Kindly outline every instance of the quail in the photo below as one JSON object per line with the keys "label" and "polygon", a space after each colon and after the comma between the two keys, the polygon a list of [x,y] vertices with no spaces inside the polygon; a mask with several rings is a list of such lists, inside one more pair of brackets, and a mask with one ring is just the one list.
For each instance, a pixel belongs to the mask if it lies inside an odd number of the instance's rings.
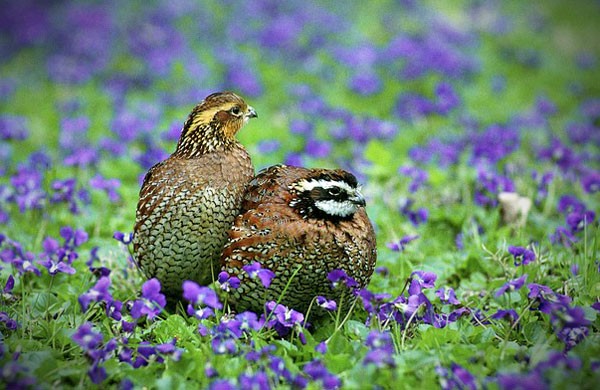
{"label": "quail", "polygon": [[153,166],[146,174],[139,194],[133,238],[134,259],[148,278],[156,278],[161,282],[162,291],[171,302],[181,298],[183,280],[192,280],[202,285],[210,284],[220,267],[219,262],[222,249],[227,240],[227,232],[240,211],[241,205],[246,187],[255,174],[248,151],[235,139],[236,133],[252,118],[257,116],[255,110],[240,97],[231,92],[219,92],[208,96],[192,110],[183,127],[175,152],[169,157]]}
{"label": "quail", "polygon": [[[314,297],[319,295],[338,300],[343,292],[333,290],[327,277],[330,271],[340,269],[355,280],[360,288],[365,287],[370,280],[376,261],[376,240],[373,228],[365,210],[365,201],[354,175],[343,170],[313,169],[282,165],[276,165],[261,171],[249,184],[242,206],[242,213],[235,220],[221,259],[222,269],[230,275],[240,278],[240,287],[231,291],[228,303],[236,311],[250,310],[259,313],[263,312],[265,303],[274,300],[298,311],[306,312]],[[249,277],[242,267],[256,263],[276,274],[269,288],[264,288],[259,279]]]}

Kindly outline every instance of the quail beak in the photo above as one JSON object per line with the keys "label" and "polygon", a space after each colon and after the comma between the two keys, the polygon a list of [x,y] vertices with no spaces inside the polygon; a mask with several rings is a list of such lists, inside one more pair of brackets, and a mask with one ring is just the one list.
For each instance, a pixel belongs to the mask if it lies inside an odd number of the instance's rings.
{"label": "quail beak", "polygon": [[258,116],[254,108],[250,106],[248,106],[248,108],[247,112],[245,116],[249,119],[250,118],[254,118],[258,117]]}
{"label": "quail beak", "polygon": [[360,191],[360,190],[357,189],[354,193],[349,199],[352,202],[360,206],[364,206],[363,207],[366,205],[366,202],[364,197]]}

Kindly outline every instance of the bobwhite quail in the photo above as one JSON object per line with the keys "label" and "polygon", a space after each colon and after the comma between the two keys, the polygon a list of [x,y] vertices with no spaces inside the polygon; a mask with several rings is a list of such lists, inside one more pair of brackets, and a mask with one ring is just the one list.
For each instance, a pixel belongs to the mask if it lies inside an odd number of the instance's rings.
{"label": "bobwhite quail", "polygon": [[152,167],[145,176],[140,192],[133,237],[134,257],[142,270],[148,278],[156,278],[161,282],[162,290],[172,303],[181,296],[183,281],[191,279],[205,286],[213,281],[214,272],[218,273],[221,251],[227,240],[227,233],[240,210],[244,192],[248,183],[255,174],[249,154],[235,138],[236,133],[252,118],[257,116],[255,110],[234,93],[223,92],[209,95],[193,109],[184,125],[175,152],[165,160]]}
{"label": "bobwhite quail", "polygon": [[[277,301],[283,293],[282,304],[299,311],[306,312],[313,297],[320,295],[338,300],[342,292],[332,292],[331,283],[327,278],[329,271],[340,269],[357,281],[359,287],[365,287],[371,278],[376,260],[376,237],[364,207],[365,201],[361,193],[355,176],[343,170],[313,169],[281,165],[276,165],[260,172],[250,183],[243,202],[242,213],[235,221],[221,259],[223,270],[240,279],[240,286],[231,293],[228,301],[235,311],[249,310],[259,313],[263,312],[265,302],[272,300]],[[258,278],[253,279],[241,268],[255,262],[274,272],[275,276],[268,289],[264,288]]]}

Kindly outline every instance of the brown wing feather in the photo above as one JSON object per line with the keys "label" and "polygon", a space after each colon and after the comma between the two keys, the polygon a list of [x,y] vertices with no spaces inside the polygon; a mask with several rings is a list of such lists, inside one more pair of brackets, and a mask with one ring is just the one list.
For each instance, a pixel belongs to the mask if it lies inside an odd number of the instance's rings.
{"label": "brown wing feather", "polygon": [[261,170],[249,184],[244,200],[242,209],[245,211],[255,208],[262,203],[287,203],[290,194],[287,190],[290,185],[304,177],[306,177],[311,170],[305,168],[278,164]]}

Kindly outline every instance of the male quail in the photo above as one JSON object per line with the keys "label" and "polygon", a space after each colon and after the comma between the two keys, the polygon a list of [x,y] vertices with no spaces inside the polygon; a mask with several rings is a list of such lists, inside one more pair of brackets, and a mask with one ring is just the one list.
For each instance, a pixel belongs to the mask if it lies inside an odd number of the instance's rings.
{"label": "male quail", "polygon": [[193,109],[184,125],[175,152],[165,160],[152,167],[146,175],[141,188],[134,229],[134,257],[148,278],[157,278],[161,283],[162,291],[171,300],[181,298],[182,281],[192,280],[204,285],[212,283],[214,273],[219,271],[219,260],[222,249],[227,240],[227,232],[240,211],[242,199],[247,185],[254,175],[254,171],[249,154],[235,138],[235,134],[249,119],[257,116],[256,111],[233,92],[223,92],[209,95]]}
{"label": "male quail", "polygon": [[[232,291],[229,302],[236,311],[250,310],[258,313],[263,312],[265,302],[271,300],[277,301],[283,293],[281,303],[296,310],[306,312],[313,297],[321,295],[338,300],[341,294],[339,290],[333,293],[327,276],[330,271],[340,269],[357,281],[359,287],[365,287],[371,278],[376,260],[376,237],[364,207],[365,203],[356,179],[351,173],[342,170],[312,169],[281,165],[276,165],[260,172],[250,183],[243,202],[242,214],[236,218],[234,225],[229,232],[229,240],[224,250],[221,261],[224,270],[241,280],[240,287]],[[252,280],[242,268],[255,262],[275,273],[275,277],[268,289],[264,288],[258,278]]]}

